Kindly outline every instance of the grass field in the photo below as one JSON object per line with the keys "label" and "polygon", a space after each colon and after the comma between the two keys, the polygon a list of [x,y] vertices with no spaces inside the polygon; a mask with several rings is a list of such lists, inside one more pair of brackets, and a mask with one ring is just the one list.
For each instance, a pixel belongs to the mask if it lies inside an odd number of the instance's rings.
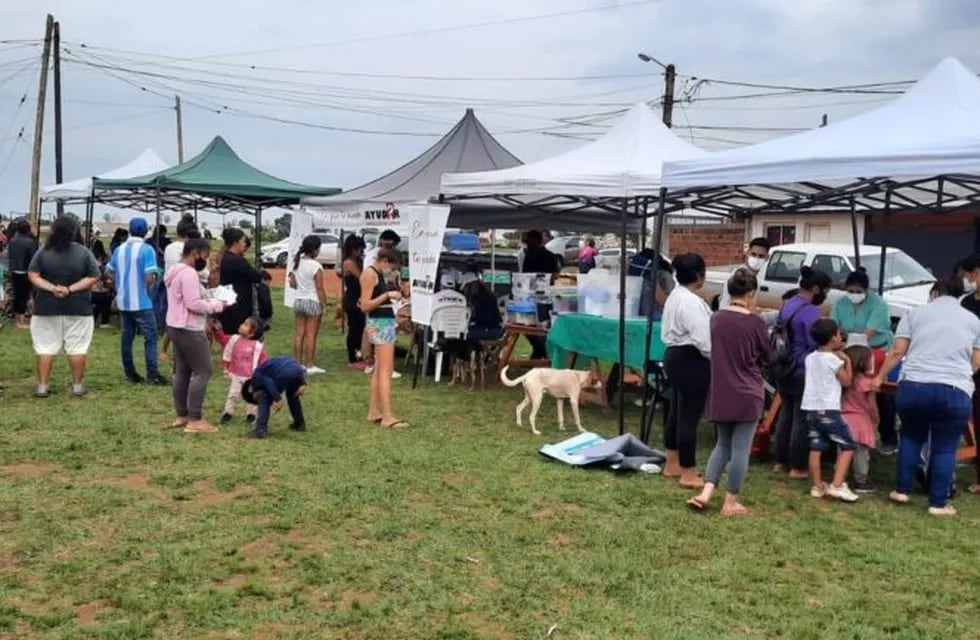
{"label": "grass field", "polygon": [[[537,438],[512,423],[519,390],[499,388],[475,393],[426,381],[413,393],[408,376],[395,384],[396,408],[415,428],[388,433],[364,422],[367,376],[343,369],[342,338],[331,326],[321,338],[321,363],[329,373],[313,380],[304,402],[311,430],[301,435],[286,431],[287,415],[276,416],[268,441],[246,441],[244,424],[237,420],[217,435],[189,435],[160,429],[172,419],[169,390],[123,384],[116,330],[98,330],[89,365],[89,396],[78,401],[67,394],[67,367],[62,357],[55,370],[56,396],[33,400],[33,356],[28,335],[8,327],[0,334],[0,379],[7,388],[0,400],[0,638],[352,638],[514,639],[551,638],[980,638],[979,500],[961,496],[955,519],[928,518],[921,495],[907,508],[892,507],[880,494],[853,506],[817,501],[806,496],[806,488],[753,465],[743,496],[756,515],[734,520],[689,512],[683,505],[688,493],[659,477],[571,469],[539,460],[536,449],[557,439],[554,404],[546,401],[539,422],[546,435]],[[281,308],[268,342],[272,353],[286,353],[291,323]],[[614,416],[591,406],[582,413],[587,428],[614,434]],[[206,412],[216,420],[227,385],[219,375],[211,381]],[[875,459],[875,473],[883,485],[891,477],[893,459]]]}

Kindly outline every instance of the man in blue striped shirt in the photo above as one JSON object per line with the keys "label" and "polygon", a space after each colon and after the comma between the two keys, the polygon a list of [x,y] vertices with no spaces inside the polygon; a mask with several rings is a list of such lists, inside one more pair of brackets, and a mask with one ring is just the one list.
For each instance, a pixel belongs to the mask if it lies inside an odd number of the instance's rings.
{"label": "man in blue striped shirt", "polygon": [[158,385],[168,385],[169,381],[161,375],[158,369],[157,326],[150,290],[160,273],[154,248],[144,242],[148,227],[147,220],[136,216],[129,223],[129,239],[115,250],[107,266],[107,270],[113,277],[117,293],[116,300],[121,319],[121,350],[123,367],[127,379],[136,385],[145,381],[136,371],[133,359],[133,342],[138,328],[144,339],[145,356],[147,373],[146,382]]}

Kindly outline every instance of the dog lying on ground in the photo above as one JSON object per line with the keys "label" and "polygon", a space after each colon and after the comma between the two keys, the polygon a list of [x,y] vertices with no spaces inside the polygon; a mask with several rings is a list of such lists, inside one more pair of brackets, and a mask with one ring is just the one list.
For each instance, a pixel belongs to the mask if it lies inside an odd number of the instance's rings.
{"label": "dog lying on ground", "polygon": [[568,399],[571,406],[575,424],[580,433],[585,431],[581,423],[579,411],[579,399],[583,390],[601,388],[601,380],[594,369],[584,371],[564,369],[536,368],[513,380],[506,378],[507,366],[500,371],[500,379],[503,384],[510,387],[523,385],[525,396],[516,409],[517,426],[522,426],[522,414],[527,405],[531,406],[529,417],[532,432],[539,436],[541,432],[536,429],[536,416],[545,392],[556,399],[559,429],[564,432],[563,408],[564,400]]}

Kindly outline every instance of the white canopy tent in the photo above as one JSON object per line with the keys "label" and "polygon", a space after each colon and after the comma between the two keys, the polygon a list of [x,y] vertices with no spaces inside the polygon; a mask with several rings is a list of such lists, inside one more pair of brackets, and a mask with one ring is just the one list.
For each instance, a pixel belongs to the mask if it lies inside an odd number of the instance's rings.
{"label": "white canopy tent", "polygon": [[[680,138],[662,123],[661,118],[644,103],[638,103],[600,138],[568,152],[536,162],[497,171],[447,174],[442,177],[441,200],[452,204],[456,219],[467,215],[466,201],[475,199],[484,203],[490,198],[500,204],[495,207],[476,207],[469,209],[479,214],[492,215],[494,209],[504,212],[534,212],[539,221],[543,214],[550,214],[556,221],[573,216],[590,222],[591,229],[610,222],[620,223],[622,264],[626,263],[626,237],[630,218],[646,217],[646,205],[654,198],[660,198],[656,245],[663,230],[663,220],[668,210],[665,191],[662,187],[662,168],[665,161],[700,158],[709,154]],[[625,344],[625,297],[620,295],[619,361],[624,362]],[[624,404],[620,393],[619,410],[620,432],[624,431]],[[648,353],[653,323],[651,313],[647,322],[646,348]],[[625,290],[626,268],[620,272],[620,290]],[[671,203],[670,209],[682,207]],[[623,380],[620,366],[620,387]]]}
{"label": "white canopy tent", "polygon": [[58,184],[41,187],[40,194],[41,201],[83,202],[96,195],[93,190],[93,184],[96,177],[108,179],[128,179],[161,171],[169,167],[152,148],[146,148],[136,157],[128,163],[115,169],[92,176]]}
{"label": "white canopy tent", "polygon": [[942,210],[980,202],[980,78],[952,57],[941,61],[897,99],[863,114],[802,133],[697,158],[668,160],[664,167],[664,184],[674,194],[686,190],[692,206],[725,214],[796,209],[853,202],[855,208],[874,209],[889,207]]}

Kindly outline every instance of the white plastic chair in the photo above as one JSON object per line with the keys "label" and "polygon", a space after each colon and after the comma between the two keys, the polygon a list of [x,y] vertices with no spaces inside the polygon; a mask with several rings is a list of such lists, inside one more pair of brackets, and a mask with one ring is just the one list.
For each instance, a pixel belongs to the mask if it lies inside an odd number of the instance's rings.
{"label": "white plastic chair", "polygon": [[469,328],[470,310],[464,303],[460,304],[442,304],[434,308],[432,315],[430,329],[430,339],[426,344],[423,362],[427,364],[430,351],[434,351],[436,360],[434,378],[437,383],[441,380],[441,376],[444,353],[440,340],[462,340],[466,338]]}

